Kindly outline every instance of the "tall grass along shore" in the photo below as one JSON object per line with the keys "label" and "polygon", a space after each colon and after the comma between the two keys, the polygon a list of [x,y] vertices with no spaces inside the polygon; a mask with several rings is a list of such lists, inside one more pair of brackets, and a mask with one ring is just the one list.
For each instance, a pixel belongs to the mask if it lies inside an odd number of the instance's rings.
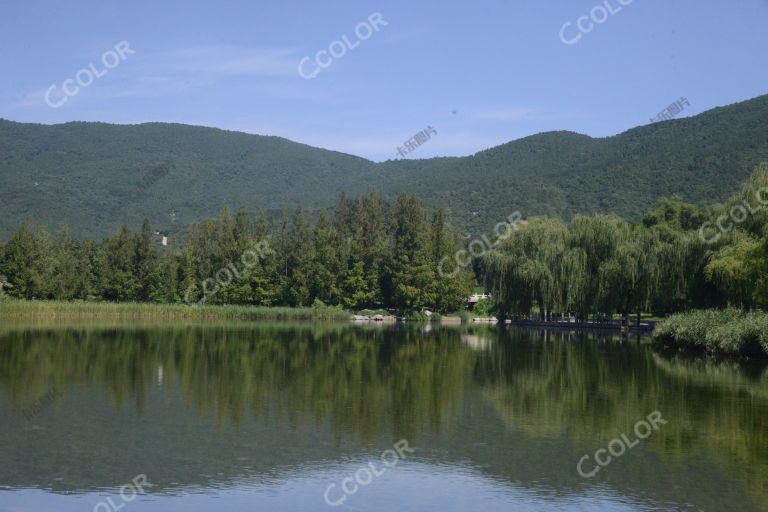
{"label": "tall grass along shore", "polygon": [[123,303],[92,302],[30,301],[6,299],[0,301],[0,319],[44,318],[49,319],[128,319],[199,320],[348,320],[350,316],[349,312],[336,308],[302,308],[223,305],[190,306],[183,304],[156,304],[127,302]]}
{"label": "tall grass along shore", "polygon": [[768,358],[768,313],[759,311],[747,312],[737,309],[730,308],[721,310],[702,310],[672,315],[657,325],[653,335],[655,341],[665,346],[705,351],[716,354],[740,355],[740,356]]}

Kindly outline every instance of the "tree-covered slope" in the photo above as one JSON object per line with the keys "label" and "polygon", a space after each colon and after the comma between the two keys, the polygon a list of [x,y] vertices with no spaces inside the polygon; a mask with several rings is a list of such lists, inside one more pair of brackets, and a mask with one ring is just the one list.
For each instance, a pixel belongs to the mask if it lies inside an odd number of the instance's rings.
{"label": "tree-covered slope", "polygon": [[678,194],[688,201],[701,205],[724,201],[746,180],[759,162],[768,161],[768,95],[748,101],[711,110],[697,116],[639,127],[615,136],[597,139],[569,132],[549,132],[520,139],[464,158],[384,163],[385,173],[404,181],[410,179],[408,191],[420,197],[428,207],[445,206],[452,208],[456,222],[468,229],[475,228],[487,230],[517,209],[525,216],[548,215],[569,218],[577,213],[612,212],[631,219],[638,219],[661,196]]}
{"label": "tree-covered slope", "polygon": [[[520,139],[466,157],[390,161],[378,164],[357,157],[295,143],[285,139],[176,124],[115,125],[77,122],[51,126],[0,121],[0,238],[6,238],[24,220],[33,219],[52,227],[66,221],[76,236],[100,237],[113,233],[121,221],[137,227],[145,216],[161,229],[176,231],[199,219],[214,216],[225,203],[257,210],[301,206],[314,210],[332,206],[341,192],[354,195],[377,189],[389,200],[401,191],[416,195],[429,207],[447,207],[456,223],[468,232],[483,233],[517,209],[525,216],[546,214],[568,218],[577,213],[610,212],[636,219],[661,196],[676,194],[699,205],[727,199],[760,161],[768,161],[768,96],[708,111],[698,116],[642,126],[612,137],[598,139],[570,132],[548,132]],[[155,178],[144,178],[164,164],[167,171]]]}
{"label": "tree-covered slope", "polygon": [[[247,205],[255,209],[267,209],[302,204],[310,208],[323,207],[336,202],[341,184],[355,193],[355,182],[364,182],[365,175],[373,174],[373,163],[360,158],[315,148],[276,137],[266,137],[193,126],[155,123],[129,126],[77,122],[51,126],[24,124],[0,121],[0,233],[4,236],[24,219],[34,219],[53,227],[60,222],[67,222],[77,236],[89,235],[98,238],[113,232],[123,220],[136,227],[147,216],[158,227],[172,230],[217,213],[223,204]],[[165,164],[167,172],[146,185],[144,177]]]}

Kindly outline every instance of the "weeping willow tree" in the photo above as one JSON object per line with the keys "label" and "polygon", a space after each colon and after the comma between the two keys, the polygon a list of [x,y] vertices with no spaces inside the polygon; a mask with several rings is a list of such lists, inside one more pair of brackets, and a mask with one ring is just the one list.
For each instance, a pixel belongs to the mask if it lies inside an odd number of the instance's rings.
{"label": "weeping willow tree", "polygon": [[728,305],[749,309],[768,306],[768,164],[763,164],[755,172],[738,193],[726,204],[715,207],[712,214],[712,224],[717,226],[717,232],[709,238],[711,243],[703,273],[707,281],[713,286]]}
{"label": "weeping willow tree", "polygon": [[660,242],[657,233],[623,223],[616,226],[615,246],[610,257],[600,263],[598,274],[599,281],[598,310],[610,313],[617,310],[628,324],[629,313],[636,312],[639,320],[641,312],[648,309],[659,282],[660,270]]}
{"label": "weeping willow tree", "polygon": [[676,197],[663,198],[644,217],[642,223],[634,224],[611,215],[575,216],[568,225],[557,220],[533,217],[484,257],[487,285],[496,298],[500,314],[520,313],[528,314],[535,308],[544,315],[550,312],[576,312],[582,320],[590,314],[600,319],[618,313],[627,321],[630,314],[649,311],[659,315],[692,309],[731,306],[752,309],[768,307],[768,164],[762,164],[729,202],[703,210]]}
{"label": "weeping willow tree", "polygon": [[614,256],[619,237],[619,231],[623,228],[624,222],[618,217],[606,215],[596,215],[592,216],[578,216],[573,219],[569,227],[569,245],[584,254],[584,264],[574,276],[581,284],[578,300],[573,303],[573,309],[578,312],[583,319],[590,313],[595,314],[601,313],[605,314],[610,313],[610,300],[605,293],[606,285],[604,281],[612,275],[607,267],[601,269],[605,262]]}
{"label": "weeping willow tree", "polygon": [[755,283],[759,281],[761,270],[759,263],[762,245],[757,238],[746,232],[736,231],[731,238],[731,242],[721,248],[713,255],[704,268],[704,274],[707,280],[711,282],[721,291],[731,305],[749,309],[755,306],[754,295]]}
{"label": "weeping willow tree", "polygon": [[687,309],[691,307],[705,307],[711,304],[712,297],[711,288],[705,281],[703,274],[703,270],[708,258],[709,251],[696,232],[680,232],[670,233],[655,231],[659,238],[657,250],[657,265],[658,279],[656,292],[651,301],[650,310],[660,314]]}
{"label": "weeping willow tree", "polygon": [[580,293],[579,284],[582,280],[575,278],[573,274],[581,275],[584,261],[583,254],[570,248],[568,244],[569,235],[567,226],[558,220],[546,218],[532,218],[493,249],[485,258],[487,284],[497,299],[500,313],[504,316],[510,313],[530,313],[533,306],[537,306],[542,315],[554,311],[565,311]]}
{"label": "weeping willow tree", "polygon": [[738,193],[727,203],[726,208],[737,229],[744,231],[756,237],[764,236],[764,230],[768,222],[768,163],[764,163],[757,168]]}
{"label": "weeping willow tree", "polygon": [[631,225],[614,216],[596,215],[591,217],[577,216],[568,227],[558,220],[534,218],[493,250],[485,258],[487,283],[498,301],[500,314],[519,313],[529,314],[536,305],[542,316],[552,312],[576,311],[584,319],[590,314],[606,316],[618,311],[627,317],[632,312],[640,312],[648,309],[662,274],[661,264],[662,245],[659,235],[650,230]]}

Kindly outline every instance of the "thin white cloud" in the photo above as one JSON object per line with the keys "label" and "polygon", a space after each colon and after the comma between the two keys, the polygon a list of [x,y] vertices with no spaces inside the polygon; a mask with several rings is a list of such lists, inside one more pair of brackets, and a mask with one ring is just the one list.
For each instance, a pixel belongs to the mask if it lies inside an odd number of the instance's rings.
{"label": "thin white cloud", "polygon": [[512,121],[531,120],[536,115],[536,111],[531,108],[506,108],[491,108],[472,110],[467,112],[468,117],[476,120],[489,121]]}
{"label": "thin white cloud", "polygon": [[[183,48],[165,52],[144,53],[123,64],[104,78],[82,89],[79,94],[65,105],[69,109],[78,104],[124,98],[157,98],[208,90],[225,80],[237,77],[255,77],[272,78],[297,77],[298,55],[296,50],[288,48],[249,48],[232,45],[208,45]],[[260,82],[247,86],[250,97],[322,101],[328,94],[318,94],[316,90],[308,90],[295,84]],[[46,87],[26,93],[23,97],[16,95],[5,100],[0,95],[0,107],[10,110],[48,108],[45,102]]]}
{"label": "thin white cloud", "polygon": [[13,99],[2,103],[2,108],[10,110],[23,109],[32,107],[45,106],[45,97],[46,89],[39,89],[25,94],[24,96],[19,99]]}
{"label": "thin white cloud", "polygon": [[206,45],[187,48],[167,53],[161,56],[165,65],[176,71],[192,73],[203,73],[215,75],[238,76],[283,76],[296,75],[299,58],[295,49],[285,48],[266,49],[258,48],[249,48],[231,45]]}
{"label": "thin white cloud", "polygon": [[543,121],[557,121],[561,120],[582,118],[587,117],[582,113],[558,111],[556,112],[548,112],[535,107],[511,107],[503,106],[501,107],[492,107],[472,108],[458,112],[464,118],[469,121],[492,122],[520,122]]}
{"label": "thin white cloud", "polygon": [[384,35],[380,38],[383,43],[388,44],[396,44],[406,42],[413,42],[424,38],[428,34],[426,30],[413,30],[409,31],[403,31]]}

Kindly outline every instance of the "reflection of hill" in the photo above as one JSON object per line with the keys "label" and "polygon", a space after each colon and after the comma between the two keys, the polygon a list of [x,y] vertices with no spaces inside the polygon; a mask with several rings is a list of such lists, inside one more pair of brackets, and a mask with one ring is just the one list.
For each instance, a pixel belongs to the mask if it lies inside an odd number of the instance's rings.
{"label": "reflection of hill", "polygon": [[[704,510],[727,510],[728,504],[739,503],[740,510],[753,510],[748,493],[765,500],[768,454],[765,428],[768,405],[763,397],[716,386],[702,387],[693,379],[660,371],[648,346],[564,335],[541,337],[534,331],[511,330],[509,334],[482,333],[494,342],[482,352],[461,343],[462,330],[442,329],[427,333],[411,328],[359,329],[344,325],[242,326],[24,330],[0,335],[0,455],[0,485],[72,490],[117,485],[133,474],[147,473],[162,490],[231,485],[240,480],[270,481],[340,460],[376,454],[401,437],[409,440],[420,462],[468,467],[495,480],[565,497],[603,486],[645,502],[679,504],[687,501]],[[601,447],[655,409],[670,423],[592,481],[582,480],[574,469],[580,457]],[[18,412],[52,388],[64,390],[64,396],[28,423]]]}

